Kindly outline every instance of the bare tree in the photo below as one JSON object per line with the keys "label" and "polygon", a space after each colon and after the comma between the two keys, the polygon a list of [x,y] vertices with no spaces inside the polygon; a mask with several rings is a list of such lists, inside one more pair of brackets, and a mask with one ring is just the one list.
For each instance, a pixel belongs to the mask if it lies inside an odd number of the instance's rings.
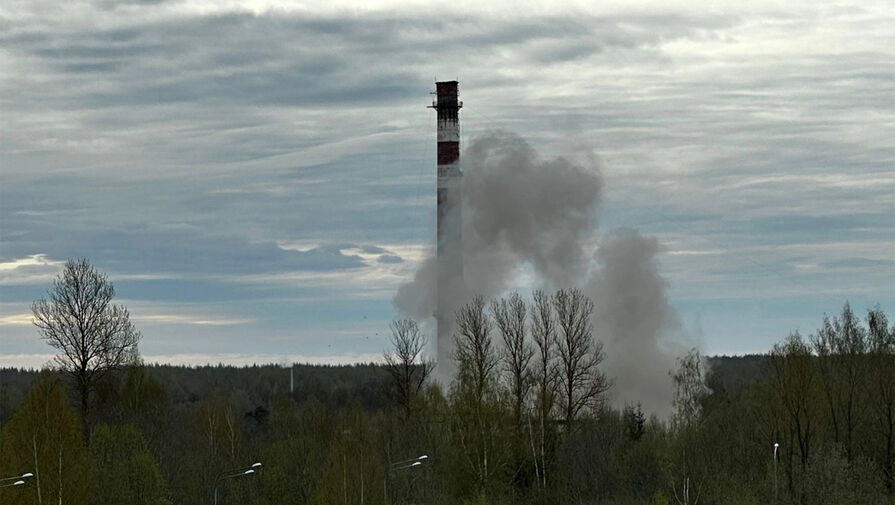
{"label": "bare tree", "polygon": [[702,358],[697,348],[692,348],[683,356],[677,359],[678,369],[671,374],[674,386],[672,426],[680,442],[678,446],[679,469],[682,473],[681,480],[682,486],[679,493],[672,480],[672,488],[676,502],[681,505],[698,504],[703,479],[693,481],[694,473],[700,473],[697,466],[691,463],[698,451],[690,452],[689,448],[695,444],[694,435],[690,428],[697,426],[702,412],[702,402],[710,391],[706,385]]}
{"label": "bare tree", "polygon": [[491,306],[491,315],[500,334],[503,345],[500,352],[501,366],[507,385],[512,409],[511,444],[511,467],[513,471],[513,479],[516,484],[520,484],[519,478],[526,466],[526,445],[525,421],[530,419],[526,412],[532,380],[530,365],[535,350],[527,340],[527,305],[518,293],[513,293],[510,297],[492,301]]}
{"label": "bare tree", "polygon": [[530,324],[532,339],[537,350],[537,354],[533,374],[533,380],[535,391],[535,407],[539,429],[539,434],[537,444],[532,442],[535,460],[539,462],[535,467],[541,487],[546,489],[547,443],[547,425],[550,420],[555,403],[557,380],[557,369],[555,361],[556,347],[556,321],[553,311],[550,296],[541,290],[534,290],[533,295],[533,300],[530,312]]}
{"label": "bare tree", "polygon": [[583,409],[598,407],[602,401],[602,397],[612,384],[598,367],[604,358],[602,351],[602,342],[596,341],[593,336],[591,318],[594,308],[593,301],[578,289],[558,290],[552,299],[556,316],[558,333],[559,379],[560,392],[559,400],[567,430],[571,431],[574,420]]}
{"label": "bare tree", "polygon": [[422,388],[426,380],[433,370],[433,362],[423,356],[427,342],[427,338],[421,331],[417,321],[410,319],[401,319],[390,322],[391,335],[390,340],[392,352],[385,353],[386,368],[393,380],[398,403],[404,407],[406,414],[410,411],[414,398]]}
{"label": "bare tree", "polygon": [[535,351],[527,340],[527,308],[525,303],[518,293],[514,293],[508,298],[492,301],[491,308],[492,317],[501,335],[503,346],[502,360],[504,370],[509,376],[510,388],[512,396],[514,420],[517,426],[521,426],[523,411],[531,384],[531,377],[530,364]]}
{"label": "bare tree", "polygon": [[786,447],[784,455],[790,492],[794,491],[794,476],[792,459],[797,448],[802,470],[807,467],[811,451],[812,438],[818,428],[811,426],[817,417],[814,397],[817,393],[817,366],[809,345],[797,331],[789,335],[784,343],[774,345],[767,359],[767,363],[771,387],[776,401],[782,408],[786,428],[783,433],[787,438],[781,446]]}
{"label": "bare tree", "polygon": [[106,374],[137,358],[137,345],[141,336],[130,321],[128,312],[125,307],[111,303],[115,293],[111,282],[85,259],[67,261],[61,275],[54,281],[53,286],[48,292],[49,299],[41,298],[32,304],[33,323],[47,343],[62,352],[54,359],[63,371],[72,377],[79,396],[79,405],[85,437],[89,437],[89,404],[91,391]]}
{"label": "bare tree", "polygon": [[835,442],[845,445],[847,458],[850,463],[853,458],[854,434],[857,427],[859,406],[858,401],[866,369],[864,356],[869,346],[867,332],[861,326],[858,318],[846,302],[840,317],[831,319],[825,316],[823,322],[823,327],[810,337],[811,344],[818,357],[819,375],[823,385],[823,390],[833,428]]}
{"label": "bare tree", "polygon": [[456,345],[454,357],[458,365],[458,371],[459,379],[468,383],[472,388],[476,401],[482,402],[487,391],[487,386],[495,380],[496,369],[499,361],[492,344],[491,333],[493,325],[485,311],[485,303],[483,298],[479,296],[458,310],[456,315],[457,331],[455,338]]}
{"label": "bare tree", "polygon": [[880,456],[885,482],[890,495],[895,494],[895,324],[890,328],[885,314],[878,306],[867,313],[870,371],[866,376],[868,380],[868,391],[873,411],[877,436],[881,437],[880,442],[876,444],[881,452]]}
{"label": "bare tree", "polygon": [[484,492],[493,476],[500,473],[506,460],[506,446],[501,442],[505,431],[499,410],[499,397],[497,389],[497,370],[499,359],[493,347],[491,337],[492,323],[485,310],[485,301],[479,296],[456,311],[456,325],[454,358],[457,363],[458,375],[452,390],[454,423],[453,432],[467,466],[474,476],[479,492]]}
{"label": "bare tree", "polygon": [[705,383],[702,357],[696,348],[692,348],[682,357],[678,358],[678,369],[671,375],[675,387],[673,399],[674,412],[673,423],[674,427],[679,430],[691,426],[699,419],[703,399],[709,394],[709,390]]}

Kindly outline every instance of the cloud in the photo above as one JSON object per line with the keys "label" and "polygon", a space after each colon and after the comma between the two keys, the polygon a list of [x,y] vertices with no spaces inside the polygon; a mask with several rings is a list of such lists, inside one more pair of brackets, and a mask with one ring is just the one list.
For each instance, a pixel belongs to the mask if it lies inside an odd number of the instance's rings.
{"label": "cloud", "polygon": [[134,315],[131,319],[136,323],[145,323],[143,322],[162,324],[183,324],[209,326],[218,326],[241,325],[255,321],[251,319],[243,319],[223,318],[196,316],[191,316],[179,314],[140,314]]}
{"label": "cloud", "polygon": [[47,254],[32,254],[22,258],[14,259],[6,261],[0,261],[0,285],[23,284],[46,283],[53,279],[64,263],[64,261],[54,260],[49,259]]}
{"label": "cloud", "polygon": [[144,361],[150,363],[165,363],[179,365],[197,366],[222,364],[232,366],[243,366],[281,363],[286,362],[300,364],[329,365],[342,365],[376,363],[384,361],[382,353],[354,353],[339,355],[324,355],[320,356],[300,354],[288,354],[284,355],[270,354],[212,353],[208,354],[196,353],[186,353],[171,355],[147,355],[143,357]]}
{"label": "cloud", "polygon": [[[130,273],[137,264],[143,272],[161,274],[165,276],[215,276],[226,277],[235,274],[256,274],[286,271],[326,271],[357,268],[366,265],[359,256],[342,254],[338,247],[322,246],[305,251],[287,250],[272,242],[253,242],[234,236],[206,236],[186,230],[171,230],[134,229],[101,231],[83,234],[70,234],[67,241],[57,245],[52,253],[54,257],[76,257],[89,255],[92,263],[103,271]],[[47,273],[55,277],[64,261],[55,260],[22,264],[0,279],[4,283],[22,283],[45,282]],[[32,265],[39,265],[42,275],[29,274]],[[48,258],[49,253],[42,253],[31,257]],[[91,244],[103,244],[103,248],[95,249]]]}
{"label": "cloud", "polygon": [[52,366],[55,355],[43,353],[37,353],[29,354],[22,353],[18,354],[0,354],[0,359],[4,364],[4,366],[26,369],[39,369]]}
{"label": "cloud", "polygon": [[[180,353],[176,354],[164,354],[142,355],[143,362],[151,364],[168,364],[178,366],[215,366],[219,364],[227,366],[246,366],[284,363],[284,361],[299,364],[328,365],[343,365],[377,363],[383,361],[383,355],[379,353],[355,353],[339,355],[322,355],[286,354],[216,353]],[[31,368],[38,369],[51,366],[55,355],[51,354],[0,354],[0,360],[7,366],[21,368]]]}
{"label": "cloud", "polygon": [[890,274],[895,267],[895,260],[889,259],[875,259],[854,257],[825,262],[820,265],[825,268],[836,269],[882,269],[884,273],[887,268]]}
{"label": "cloud", "polygon": [[[730,4],[678,3],[565,2],[523,7],[506,3],[456,2],[433,18],[430,6],[417,2],[311,4],[268,1],[67,2],[36,0],[0,8],[2,122],[0,128],[3,185],[0,189],[0,257],[8,262],[42,254],[48,262],[86,256],[114,275],[122,292],[195,303],[227,303],[242,298],[259,328],[266,328],[258,299],[332,299],[381,296],[415,265],[434,236],[434,118],[426,106],[432,78],[461,78],[463,142],[494,128],[517,132],[549,159],[560,153],[601,157],[605,182],[602,221],[606,228],[631,227],[670,245],[661,265],[671,285],[672,302],[761,296],[798,297],[821,289],[833,298],[864,291],[891,305],[892,267],[849,259],[889,260],[895,241],[892,169],[895,80],[891,9],[866,1],[844,9],[815,2]],[[52,265],[33,265],[0,272],[5,301],[29,303],[54,276]],[[293,251],[279,245],[302,242],[318,245]],[[333,249],[333,244],[357,244],[360,249]],[[682,251],[725,251],[697,255]]]}
{"label": "cloud", "polygon": [[0,326],[30,326],[32,323],[32,313],[21,313],[19,314],[12,314],[0,316]]}
{"label": "cloud", "polygon": [[62,262],[47,260],[46,255],[44,254],[35,254],[25,258],[10,260],[12,261],[0,261],[0,272],[8,271],[37,266],[45,267],[46,266],[55,268],[59,266]]}
{"label": "cloud", "polygon": [[378,257],[377,262],[385,264],[393,264],[402,263],[404,260],[398,256],[394,255],[384,254]]}

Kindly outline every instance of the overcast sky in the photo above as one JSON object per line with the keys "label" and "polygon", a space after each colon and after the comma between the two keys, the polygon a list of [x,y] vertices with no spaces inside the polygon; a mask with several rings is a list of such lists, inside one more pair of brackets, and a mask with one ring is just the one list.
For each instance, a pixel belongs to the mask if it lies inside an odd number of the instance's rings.
{"label": "overcast sky", "polygon": [[427,105],[436,80],[460,79],[462,143],[494,129],[518,133],[545,158],[597,156],[606,182],[598,234],[623,226],[657,238],[665,249],[659,260],[671,298],[688,331],[710,353],[761,352],[796,329],[810,334],[848,299],[859,313],[878,303],[893,318],[895,311],[895,8],[891,2],[552,2],[548,9],[531,2],[390,2],[114,1],[4,0],[0,13],[0,366],[44,364],[52,352],[30,324],[30,303],[43,295],[67,258],[85,257],[109,275],[142,335],[141,352],[148,361],[185,363],[376,360],[385,348],[388,321],[398,316],[391,302],[398,284],[409,279],[434,241],[435,117]]}

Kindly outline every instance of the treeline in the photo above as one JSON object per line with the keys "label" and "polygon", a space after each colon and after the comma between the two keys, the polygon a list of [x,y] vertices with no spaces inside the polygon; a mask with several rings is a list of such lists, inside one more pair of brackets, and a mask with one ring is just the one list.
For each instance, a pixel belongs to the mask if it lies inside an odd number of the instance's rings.
{"label": "treeline", "polygon": [[338,367],[295,366],[295,391],[289,390],[289,370],[278,366],[190,368],[133,364],[108,375],[95,386],[85,423],[78,405],[78,393],[67,374],[0,370],[0,478],[34,472],[24,485],[0,488],[0,504],[204,504],[364,504],[422,503],[437,504],[894,504],[893,463],[895,436],[895,331],[879,308],[858,317],[847,305],[809,337],[792,334],[762,356],[705,359],[691,351],[668,376],[675,383],[674,414],[669,420],[646,416],[633,397],[626,408],[615,410],[605,400],[613,380],[601,372],[602,349],[590,326],[593,303],[579,291],[565,290],[550,294],[538,292],[528,302],[517,295],[491,301],[475,299],[457,311],[456,380],[442,388],[431,384],[432,363],[422,359],[426,339],[414,321],[394,321],[387,364]]}

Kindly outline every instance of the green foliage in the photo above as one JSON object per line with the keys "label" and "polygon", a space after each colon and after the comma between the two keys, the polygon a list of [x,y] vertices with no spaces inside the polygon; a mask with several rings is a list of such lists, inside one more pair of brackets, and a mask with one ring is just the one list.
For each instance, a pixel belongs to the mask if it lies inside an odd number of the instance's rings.
{"label": "green foliage", "polygon": [[[648,418],[636,402],[621,410],[584,408],[573,416],[573,427],[565,423],[567,401],[559,401],[556,365],[562,358],[554,347],[563,332],[556,331],[551,297],[541,294],[542,303],[528,306],[528,327],[490,327],[483,299],[466,307],[459,333],[458,378],[445,389],[429,384],[414,392],[410,409],[404,401],[388,401],[391,376],[376,365],[336,367],[295,366],[295,391],[289,390],[289,370],[281,367],[206,367],[136,366],[108,375],[95,389],[94,418],[99,421],[88,453],[66,391],[55,374],[0,369],[0,476],[33,471],[40,477],[21,488],[0,488],[0,504],[59,503],[60,488],[64,504],[167,503],[210,503],[216,481],[220,505],[393,504],[562,504],[589,505],[698,504],[895,504],[891,478],[895,451],[895,332],[882,310],[872,309],[863,322],[846,306],[841,315],[824,319],[819,332],[806,338],[794,333],[763,356],[703,358],[692,352],[681,359],[679,369],[668,377],[679,385],[674,419]],[[529,388],[519,388],[520,368],[502,344],[492,345],[509,328],[534,340]],[[246,467],[257,460],[264,464],[254,475],[217,480],[223,471]],[[406,468],[406,462],[427,454],[426,463]],[[497,307],[498,316],[514,315]]]}
{"label": "green foliage", "polygon": [[502,402],[493,385],[486,388],[486,392],[480,397],[472,393],[472,389],[461,386],[452,390],[449,399],[450,445],[447,455],[449,459],[453,486],[462,496],[472,492],[479,493],[501,493],[511,478],[508,474],[512,453],[510,431],[505,423],[511,417],[511,410],[507,404]]}
{"label": "green foliage", "polygon": [[144,438],[136,428],[130,425],[116,426],[100,425],[95,428],[91,438],[90,455],[96,477],[91,502],[98,505],[161,505],[168,503],[166,487],[158,467],[149,452]]}
{"label": "green foliage", "polygon": [[627,434],[632,441],[638,441],[643,436],[645,428],[646,418],[639,403],[636,407],[636,408],[628,406],[623,411],[624,420],[627,428]]}
{"label": "green foliage", "polygon": [[479,493],[471,497],[463,500],[462,503],[464,505],[491,505],[494,503],[488,499],[483,493]]}
{"label": "green foliage", "polygon": [[863,458],[858,458],[851,462],[847,460],[845,451],[834,445],[815,452],[804,467],[796,470],[797,496],[802,496],[805,502],[815,505],[882,505],[886,503],[884,482],[879,472],[875,472],[871,463]]}
{"label": "green foliage", "polygon": [[83,439],[79,420],[72,408],[62,384],[56,376],[47,372],[38,376],[32,384],[30,391],[8,424],[4,427],[0,441],[0,476],[21,475],[28,471],[35,475],[25,486],[0,489],[0,501],[16,505],[26,505],[48,503],[64,503],[68,505],[88,505],[90,489],[90,465]]}
{"label": "green foliage", "polygon": [[672,503],[665,494],[661,491],[656,491],[650,498],[649,505],[669,505]]}
{"label": "green foliage", "polygon": [[462,489],[465,496],[471,493],[494,493],[502,491],[512,454],[508,439],[507,420],[512,418],[508,399],[498,383],[499,361],[491,335],[493,324],[486,313],[484,300],[479,297],[457,311],[457,326],[455,358],[458,375],[451,387],[449,398],[450,405],[451,461],[455,463],[452,475],[457,489]]}
{"label": "green foliage", "polygon": [[167,395],[163,385],[152,375],[141,362],[128,367],[121,387],[120,396],[121,400],[120,405],[125,419],[136,421],[140,419],[153,422],[161,419],[167,406]]}
{"label": "green foliage", "polygon": [[353,402],[342,416],[338,424],[333,441],[330,447],[326,468],[310,500],[311,505],[348,504],[362,503],[372,505],[382,505],[385,501],[385,478],[382,462],[372,442],[368,424],[368,418],[358,402]]}
{"label": "green foliage", "polygon": [[273,439],[262,448],[260,460],[264,462],[265,467],[261,474],[262,493],[269,503],[286,504],[303,504],[309,502],[326,465],[332,433],[334,428],[331,420],[334,413],[313,397],[300,408],[284,393],[275,395],[271,408],[271,423]]}

